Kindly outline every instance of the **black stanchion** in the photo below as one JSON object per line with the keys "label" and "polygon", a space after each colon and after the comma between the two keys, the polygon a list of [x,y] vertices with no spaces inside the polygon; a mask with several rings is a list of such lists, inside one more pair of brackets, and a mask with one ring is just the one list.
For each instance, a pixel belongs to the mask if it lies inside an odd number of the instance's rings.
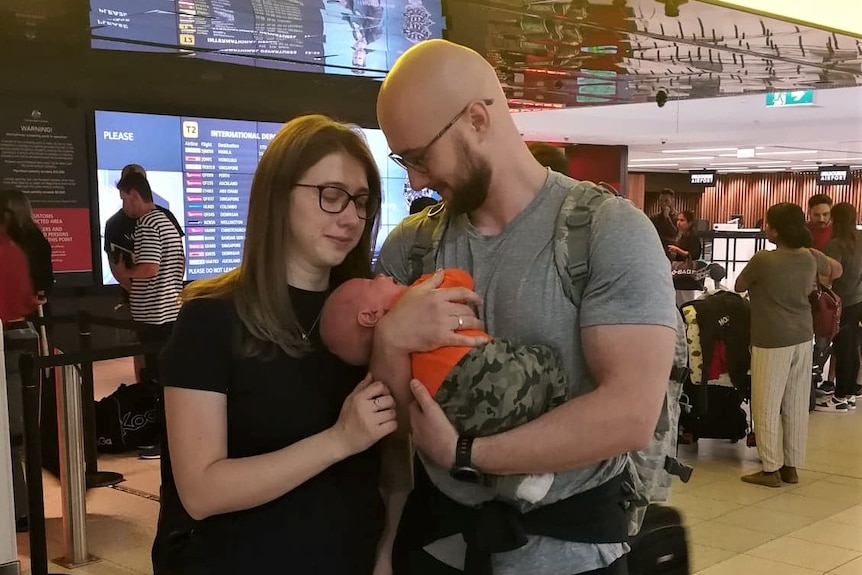
{"label": "black stanchion", "polygon": [[[81,379],[81,391],[86,471],[86,483],[88,488],[106,487],[117,484],[123,481],[124,477],[121,473],[108,471],[98,471],[98,460],[97,445],[98,439],[95,420],[94,372],[92,360],[81,363],[80,369]],[[80,311],[77,316],[79,347],[82,352],[86,352],[92,349],[92,323],[90,314],[85,311]]]}
{"label": "black stanchion", "polygon": [[22,400],[24,431],[25,470],[28,498],[29,539],[31,570],[31,575],[49,575],[48,565],[44,501],[43,497],[41,436],[40,429],[40,395],[39,372],[47,368],[60,368],[64,366],[88,365],[92,366],[93,362],[120,358],[155,352],[161,349],[161,344],[142,345],[138,344],[107,349],[79,351],[75,353],[38,357],[33,352],[22,354],[19,360],[19,366],[22,388]]}
{"label": "black stanchion", "polygon": [[23,354],[19,361],[20,376],[22,380],[22,397],[24,416],[24,430],[28,500],[29,539],[31,575],[45,575],[49,574],[48,565],[44,501],[43,496],[41,442],[39,427],[39,389],[37,373],[33,354]]}

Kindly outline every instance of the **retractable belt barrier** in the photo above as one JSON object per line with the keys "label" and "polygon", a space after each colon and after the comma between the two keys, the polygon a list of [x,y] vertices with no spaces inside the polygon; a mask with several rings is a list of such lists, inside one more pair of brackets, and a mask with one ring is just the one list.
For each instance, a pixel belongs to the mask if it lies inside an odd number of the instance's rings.
{"label": "retractable belt barrier", "polygon": [[[32,575],[48,575],[48,568],[42,476],[42,452],[40,428],[40,385],[50,381],[46,374],[53,372],[57,390],[57,416],[60,451],[60,478],[62,498],[65,554],[55,562],[65,567],[75,567],[99,560],[89,554],[86,530],[86,488],[112,485],[123,480],[122,474],[98,471],[96,464],[95,402],[93,398],[93,362],[158,353],[163,344],[125,345],[102,349],[91,349],[91,328],[96,325],[124,329],[135,329],[132,322],[79,313],[74,315],[35,318],[31,321],[7,326],[3,337],[6,366],[1,375],[5,378],[13,360],[19,369],[15,375],[20,380],[27,493],[27,505],[31,570]],[[37,331],[40,327],[73,322],[78,325],[80,350],[44,356],[39,355],[41,344]],[[7,465],[11,458],[3,449],[3,437],[9,438],[9,433],[2,433],[0,439],[0,465]],[[0,536],[4,537],[9,518],[0,516]],[[4,546],[5,540],[0,540],[0,568],[8,551]],[[0,407],[5,407],[5,393],[0,393]],[[0,412],[0,428],[8,410]],[[12,517],[12,541],[14,545],[14,517]],[[0,498],[5,485],[0,481]],[[13,550],[14,561],[18,554]]]}

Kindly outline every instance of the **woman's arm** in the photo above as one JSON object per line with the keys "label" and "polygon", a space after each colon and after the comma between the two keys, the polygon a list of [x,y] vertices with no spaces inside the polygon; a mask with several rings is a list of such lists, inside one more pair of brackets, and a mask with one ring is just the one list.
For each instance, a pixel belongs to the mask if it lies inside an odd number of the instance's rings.
{"label": "woman's arm", "polygon": [[235,459],[227,458],[227,426],[226,395],[216,392],[168,387],[164,390],[169,444],[174,478],[184,507],[193,518],[202,519],[213,515],[253,508],[274,500],[307,481],[337,462],[366,449],[381,438],[395,430],[394,401],[381,383],[371,383],[370,377],[365,379],[345,401],[338,422],[331,428],[274,452],[257,456]]}

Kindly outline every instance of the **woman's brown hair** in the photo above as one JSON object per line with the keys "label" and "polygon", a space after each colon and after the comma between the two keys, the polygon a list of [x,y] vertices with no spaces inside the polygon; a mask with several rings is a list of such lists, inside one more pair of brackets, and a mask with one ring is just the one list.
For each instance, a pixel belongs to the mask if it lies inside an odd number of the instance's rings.
{"label": "woman's brown hair", "polygon": [[857,211],[854,205],[849,203],[838,203],[831,207],[832,231],[832,238],[841,244],[848,253],[855,253],[856,248],[857,228]]}
{"label": "woman's brown hair", "polygon": [[[244,251],[241,265],[237,269],[215,278],[197,281],[184,288],[182,299],[186,301],[197,298],[232,298],[244,330],[241,353],[244,357],[262,355],[269,356],[279,348],[292,357],[298,357],[311,350],[311,344],[303,340],[301,327],[294,313],[289,293],[286,263],[289,249],[286,243],[290,194],[305,173],[326,156],[339,152],[347,153],[362,164],[367,175],[369,194],[381,204],[381,182],[378,169],[370,150],[358,130],[319,115],[307,115],[290,120],[272,140],[263,155],[254,175],[250,194]],[[343,262],[331,270],[329,289],[334,289],[348,279],[372,276],[371,265],[372,236],[376,226],[376,218],[367,221],[359,243],[345,258]]]}

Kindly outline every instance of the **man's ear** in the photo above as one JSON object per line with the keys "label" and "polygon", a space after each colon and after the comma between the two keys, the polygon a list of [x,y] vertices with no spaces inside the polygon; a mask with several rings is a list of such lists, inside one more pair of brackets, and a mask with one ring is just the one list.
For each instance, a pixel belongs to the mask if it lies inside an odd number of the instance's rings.
{"label": "man's ear", "polygon": [[357,320],[360,326],[368,328],[374,328],[385,313],[382,309],[369,309],[360,310]]}

